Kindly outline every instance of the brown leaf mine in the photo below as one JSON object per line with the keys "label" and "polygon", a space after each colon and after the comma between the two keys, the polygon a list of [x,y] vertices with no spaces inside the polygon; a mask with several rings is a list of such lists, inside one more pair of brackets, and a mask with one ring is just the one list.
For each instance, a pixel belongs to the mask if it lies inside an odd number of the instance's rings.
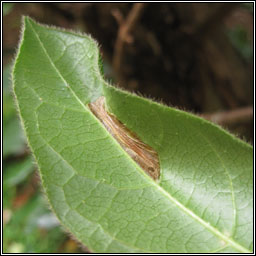
{"label": "brown leaf mine", "polygon": [[121,146],[140,167],[150,176],[156,181],[159,177],[160,173],[160,169],[159,160],[157,152],[148,145],[147,145],[140,140],[137,135],[132,132],[112,114],[106,111],[105,106],[105,98],[102,96],[92,103],[88,105],[93,114],[99,119],[109,132],[118,142]]}

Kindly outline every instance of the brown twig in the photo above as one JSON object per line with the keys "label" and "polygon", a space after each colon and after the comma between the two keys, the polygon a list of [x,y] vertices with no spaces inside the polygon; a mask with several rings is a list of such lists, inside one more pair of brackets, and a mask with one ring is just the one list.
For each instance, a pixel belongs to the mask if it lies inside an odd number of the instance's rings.
{"label": "brown twig", "polygon": [[125,20],[117,9],[112,12],[113,15],[116,19],[119,25],[119,27],[115,44],[113,59],[113,67],[117,75],[119,83],[122,84],[122,77],[121,66],[123,59],[124,53],[123,55],[124,47],[125,43],[132,43],[133,40],[131,36],[131,32],[135,26],[137,22],[140,17],[145,6],[145,3],[135,3],[127,16]]}
{"label": "brown twig", "polygon": [[250,120],[254,119],[253,118],[253,107],[251,106],[247,107],[246,107],[234,110],[220,112],[209,114],[201,114],[201,118],[202,117],[215,123],[222,125],[229,125],[238,123]]}

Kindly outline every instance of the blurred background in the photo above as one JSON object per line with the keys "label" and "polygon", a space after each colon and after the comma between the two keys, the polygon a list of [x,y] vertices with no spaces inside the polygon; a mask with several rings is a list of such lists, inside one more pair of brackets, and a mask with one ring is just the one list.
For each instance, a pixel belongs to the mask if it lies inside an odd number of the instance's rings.
{"label": "blurred background", "polygon": [[3,3],[3,141],[3,248],[5,253],[64,253],[89,252],[86,248],[79,245],[67,235],[49,209],[46,199],[41,192],[40,179],[26,145],[26,141],[18,119],[12,95],[10,78],[11,66],[17,47],[21,29],[21,16],[27,15],[42,23],[89,33],[100,43],[105,75],[107,80],[125,89],[139,94],[200,115],[221,125],[249,143],[253,143],[253,97],[254,93],[253,76],[253,3]]}

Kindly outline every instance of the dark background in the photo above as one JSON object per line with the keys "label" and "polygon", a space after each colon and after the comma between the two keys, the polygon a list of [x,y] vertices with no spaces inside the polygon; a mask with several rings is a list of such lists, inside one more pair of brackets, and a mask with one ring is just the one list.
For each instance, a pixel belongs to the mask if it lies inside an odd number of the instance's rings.
{"label": "dark background", "polygon": [[[64,233],[49,210],[40,190],[40,182],[25,142],[24,136],[19,124],[12,97],[10,80],[11,62],[14,58],[21,29],[21,15],[27,15],[42,23],[89,33],[100,43],[106,79],[123,88],[179,108],[194,112],[216,121],[241,138],[253,143],[253,117],[252,113],[253,97],[253,4],[238,3],[85,3],[5,3],[3,7],[3,62],[4,66],[3,93],[3,112],[4,204],[3,218],[4,224],[4,252],[86,252],[86,248],[79,246]],[[225,111],[220,117],[217,113]]]}

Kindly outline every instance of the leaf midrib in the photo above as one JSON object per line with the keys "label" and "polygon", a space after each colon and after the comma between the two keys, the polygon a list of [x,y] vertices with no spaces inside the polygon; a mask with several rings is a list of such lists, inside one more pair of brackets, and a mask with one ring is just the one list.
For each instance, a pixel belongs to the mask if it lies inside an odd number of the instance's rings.
{"label": "leaf midrib", "polygon": [[[160,192],[185,213],[191,217],[196,221],[206,228],[208,230],[221,239],[237,250],[241,252],[247,253],[251,253],[251,251],[239,244],[234,241],[230,238],[225,235],[215,228],[209,223],[205,221],[198,216],[192,211],[186,207],[176,199],[173,197],[166,191],[149,177],[130,157],[125,150],[123,150],[116,140],[111,136],[114,141],[116,142],[126,155],[129,160],[130,158],[131,161],[138,170],[145,175],[145,176],[155,188],[159,190]],[[58,69],[54,63],[51,59],[45,47],[38,34],[34,29],[33,24],[32,25],[30,21],[28,21],[37,39],[50,63],[56,71],[59,76],[64,83],[70,90],[74,97],[79,103],[87,113],[90,113],[87,108],[82,102],[69,85]],[[91,114],[91,115],[98,123],[104,127],[101,123],[95,116]]]}

